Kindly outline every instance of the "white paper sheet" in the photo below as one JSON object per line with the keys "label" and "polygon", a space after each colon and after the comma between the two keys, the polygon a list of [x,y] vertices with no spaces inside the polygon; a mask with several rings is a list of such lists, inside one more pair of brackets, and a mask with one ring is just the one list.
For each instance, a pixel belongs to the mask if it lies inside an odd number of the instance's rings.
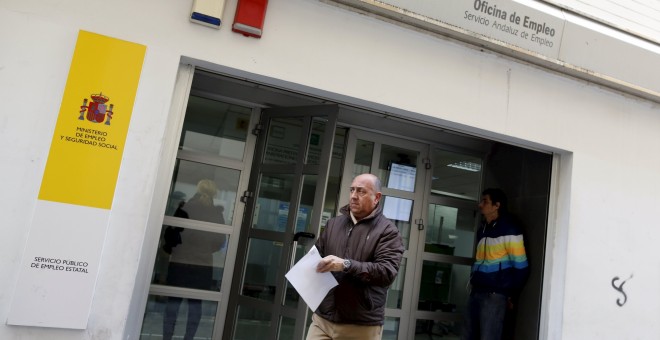
{"label": "white paper sheet", "polygon": [[318,307],[329,291],[339,283],[330,272],[322,273],[317,273],[316,270],[317,265],[321,259],[320,255],[316,247],[312,246],[308,253],[299,260],[289,271],[285,276],[312,311],[316,311]]}

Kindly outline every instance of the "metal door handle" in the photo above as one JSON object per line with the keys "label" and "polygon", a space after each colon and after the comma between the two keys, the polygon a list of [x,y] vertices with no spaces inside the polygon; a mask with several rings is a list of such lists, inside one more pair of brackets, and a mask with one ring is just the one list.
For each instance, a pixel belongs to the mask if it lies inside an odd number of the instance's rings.
{"label": "metal door handle", "polygon": [[315,234],[308,232],[299,232],[295,234],[294,233],[293,241],[296,242],[302,237],[307,238],[313,239],[315,238]]}
{"label": "metal door handle", "polygon": [[415,225],[416,223],[418,227],[418,230],[424,230],[424,224],[423,219],[416,219],[415,221]]}

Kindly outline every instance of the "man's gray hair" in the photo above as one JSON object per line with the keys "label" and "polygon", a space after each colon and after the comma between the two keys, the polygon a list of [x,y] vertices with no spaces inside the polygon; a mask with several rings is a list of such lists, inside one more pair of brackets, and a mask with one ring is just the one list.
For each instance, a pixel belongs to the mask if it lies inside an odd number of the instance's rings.
{"label": "man's gray hair", "polygon": [[375,175],[370,173],[366,173],[358,176],[361,176],[366,175],[370,178],[373,185],[373,190],[374,188],[375,193],[381,192],[382,186],[380,179]]}
{"label": "man's gray hair", "polygon": [[380,179],[377,176],[373,175],[373,183],[375,192],[381,192],[382,186]]}

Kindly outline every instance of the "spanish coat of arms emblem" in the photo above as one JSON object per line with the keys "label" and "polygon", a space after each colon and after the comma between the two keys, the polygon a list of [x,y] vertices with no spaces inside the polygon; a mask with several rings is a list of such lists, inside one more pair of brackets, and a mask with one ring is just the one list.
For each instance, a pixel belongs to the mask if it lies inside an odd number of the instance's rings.
{"label": "spanish coat of arms emblem", "polygon": [[106,104],[109,100],[109,97],[104,95],[100,91],[100,93],[91,95],[92,101],[88,104],[88,100],[86,97],[83,101],[83,104],[80,108],[80,113],[79,120],[84,120],[85,118],[89,121],[95,123],[101,123],[105,121],[105,125],[110,125],[110,121],[112,118],[114,105],[110,103],[108,107]]}

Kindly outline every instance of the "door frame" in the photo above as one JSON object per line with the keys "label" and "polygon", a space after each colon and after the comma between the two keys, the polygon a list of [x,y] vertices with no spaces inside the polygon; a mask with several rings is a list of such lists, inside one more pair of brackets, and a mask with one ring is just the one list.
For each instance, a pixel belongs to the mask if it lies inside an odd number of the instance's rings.
{"label": "door frame", "polygon": [[[130,304],[127,323],[124,334],[131,337],[139,337],[145,308],[149,294],[150,278],[154,268],[154,260],[167,199],[167,190],[176,157],[178,139],[185,111],[185,104],[193,75],[198,68],[238,82],[243,82],[293,93],[317,102],[332,102],[362,108],[383,114],[383,106],[375,102],[370,102],[308,86],[203,61],[184,56],[181,59],[167,119],[168,123],[164,132],[164,136],[175,136],[175,138],[166,138],[163,145],[161,162],[156,177],[153,196],[153,208],[147,221],[147,228],[137,271],[144,274],[136,275],[136,283],[133,293],[135,297]],[[570,182],[572,167],[572,152],[551,146],[543,145],[472,127],[450,124],[439,118],[407,111],[398,108],[388,107],[384,117],[409,122],[417,121],[427,127],[441,131],[448,129],[459,134],[464,133],[480,138],[484,138],[496,143],[504,143],[553,155],[546,229],[547,241],[545,248],[546,253],[554,252],[555,256],[546,256],[543,260],[539,339],[548,339],[549,335],[548,329],[560,329],[562,325],[561,317],[562,307],[561,299],[553,298],[556,294],[560,298],[564,293],[564,287],[561,283],[566,271],[565,266],[567,256],[565,251],[568,240],[569,223],[567,217],[570,213]],[[234,252],[227,251],[227,266],[233,266]],[[247,179],[242,178],[238,190],[244,190],[247,186]],[[257,100],[249,104],[256,108],[265,106]],[[236,103],[249,103],[236,97]],[[552,297],[548,288],[551,284],[554,288]],[[226,303],[228,299],[222,297],[221,304]],[[247,147],[246,153],[251,152],[255,149]],[[226,308],[221,308],[221,312],[226,312]]]}

